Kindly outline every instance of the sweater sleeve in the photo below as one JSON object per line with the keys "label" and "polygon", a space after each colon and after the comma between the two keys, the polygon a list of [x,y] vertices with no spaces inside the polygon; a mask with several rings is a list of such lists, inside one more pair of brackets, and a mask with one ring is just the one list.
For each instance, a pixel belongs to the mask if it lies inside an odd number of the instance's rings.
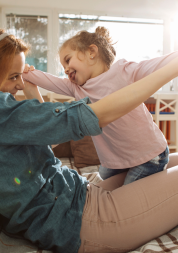
{"label": "sweater sleeve", "polygon": [[56,93],[59,94],[70,96],[74,97],[74,84],[71,83],[69,79],[65,78],[63,79],[48,73],[40,71],[41,70],[33,70],[35,71],[30,71],[27,73],[23,73],[23,79],[26,81],[28,81],[40,87],[45,89]]}
{"label": "sweater sleeve", "polygon": [[172,60],[177,57],[178,57],[178,51],[159,57],[148,60],[142,61],[140,63],[132,62],[128,62],[124,60],[123,59],[121,63],[122,67],[122,72],[120,73],[127,81],[128,79],[128,83],[132,83],[137,81],[141,79],[159,69],[167,64]]}

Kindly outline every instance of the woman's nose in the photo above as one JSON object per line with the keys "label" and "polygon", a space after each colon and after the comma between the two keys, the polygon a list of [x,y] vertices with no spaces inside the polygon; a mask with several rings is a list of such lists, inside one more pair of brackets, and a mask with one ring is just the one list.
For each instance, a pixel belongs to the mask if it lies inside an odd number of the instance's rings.
{"label": "woman's nose", "polygon": [[21,75],[16,86],[16,89],[21,90],[23,90],[25,87],[24,82],[22,77]]}

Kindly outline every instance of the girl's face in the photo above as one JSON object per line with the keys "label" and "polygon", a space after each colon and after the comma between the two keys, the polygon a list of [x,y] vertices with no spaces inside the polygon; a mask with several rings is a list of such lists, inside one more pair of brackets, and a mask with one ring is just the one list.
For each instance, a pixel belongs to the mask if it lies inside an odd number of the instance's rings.
{"label": "girl's face", "polygon": [[10,92],[14,97],[18,90],[23,90],[25,86],[22,78],[22,74],[25,66],[25,56],[23,52],[22,52],[19,54],[15,55],[15,56],[13,60],[12,66],[7,79],[3,85],[3,87],[0,87],[0,91],[5,92]]}
{"label": "girl's face", "polygon": [[63,65],[65,72],[68,76],[71,82],[75,83],[77,85],[81,86],[85,84],[88,79],[95,77],[94,74],[93,70],[94,65],[93,65],[91,53],[88,51],[84,54],[81,52],[75,51],[70,48],[70,47],[67,46],[61,50],[60,55],[60,60],[62,65]]}

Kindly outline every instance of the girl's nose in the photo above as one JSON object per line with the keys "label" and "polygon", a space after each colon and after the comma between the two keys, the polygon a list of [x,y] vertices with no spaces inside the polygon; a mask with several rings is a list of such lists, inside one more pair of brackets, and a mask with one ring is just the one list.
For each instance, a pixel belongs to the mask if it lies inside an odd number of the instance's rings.
{"label": "girl's nose", "polygon": [[65,74],[68,75],[69,73],[69,68],[67,68],[69,67],[65,68]]}
{"label": "girl's nose", "polygon": [[22,77],[21,75],[18,81],[18,85],[17,83],[16,88],[18,90],[23,90],[25,87],[24,82]]}

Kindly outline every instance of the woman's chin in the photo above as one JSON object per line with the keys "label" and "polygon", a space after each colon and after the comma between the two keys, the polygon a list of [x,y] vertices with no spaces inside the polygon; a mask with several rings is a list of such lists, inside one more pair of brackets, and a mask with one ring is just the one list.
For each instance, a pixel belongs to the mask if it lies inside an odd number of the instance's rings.
{"label": "woman's chin", "polygon": [[15,97],[16,93],[11,93],[12,96]]}

